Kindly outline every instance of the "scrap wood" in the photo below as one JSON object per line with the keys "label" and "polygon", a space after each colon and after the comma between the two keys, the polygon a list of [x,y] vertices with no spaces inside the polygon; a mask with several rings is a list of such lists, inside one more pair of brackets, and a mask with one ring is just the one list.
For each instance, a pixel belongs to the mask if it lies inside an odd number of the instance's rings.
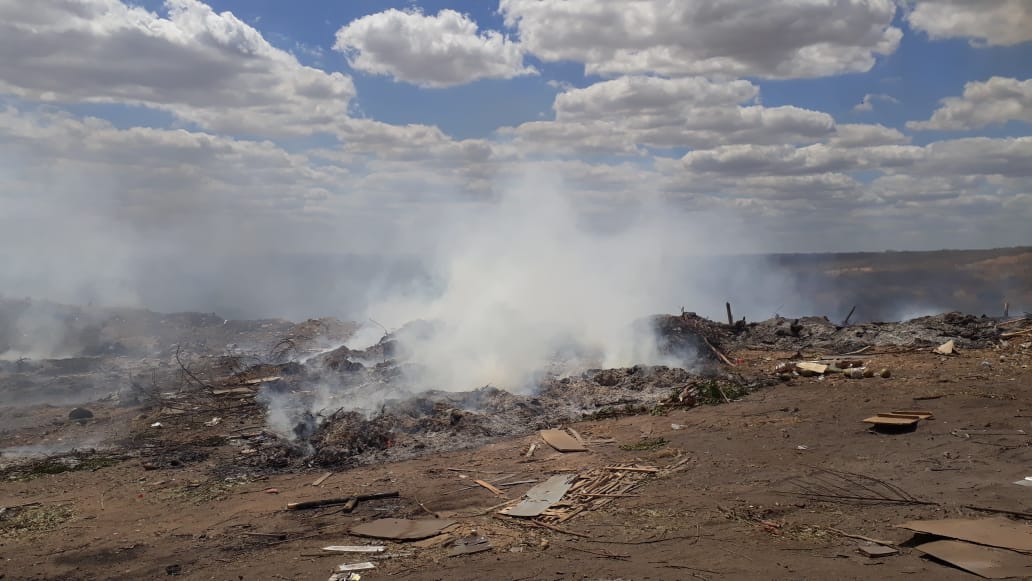
{"label": "scrap wood", "polygon": [[442,545],[454,539],[454,535],[450,533],[441,533],[441,534],[419,541],[411,543],[412,546],[423,549],[431,548]]}
{"label": "scrap wood", "polygon": [[537,526],[538,526],[564,534],[584,538],[590,538],[590,535],[573,531],[553,525],[548,523],[533,519],[523,522]]}
{"label": "scrap wood", "polygon": [[338,566],[337,571],[351,571],[372,569],[376,566],[370,562],[359,562],[361,563],[346,564],[342,564]]}
{"label": "scrap wood", "polygon": [[830,527],[824,527],[824,529],[840,536],[853,539],[861,540],[888,547],[896,547],[897,543],[878,539],[861,535],[848,533],[839,529]]}
{"label": "scrap wood", "polygon": [[351,529],[351,535],[398,540],[418,540],[436,536],[445,529],[455,524],[456,520],[444,519],[408,519],[386,518],[355,525]]}
{"label": "scrap wood", "polygon": [[574,546],[574,545],[560,544],[556,546],[605,558],[623,560],[630,559],[631,555],[609,553],[608,551],[594,551]]}
{"label": "scrap wood", "polygon": [[323,551],[340,552],[352,552],[369,553],[382,552],[387,548],[382,545],[367,545],[345,546],[339,546],[335,545],[321,548]]}
{"label": "scrap wood", "polygon": [[568,426],[567,430],[583,445],[586,443],[584,439],[574,428]]}
{"label": "scrap wood", "polygon": [[721,361],[727,365],[732,367],[737,366],[710,342],[707,338],[703,336],[703,340],[709,348]]}
{"label": "scrap wood", "polygon": [[342,504],[353,506],[359,502],[364,501],[388,498],[395,498],[400,495],[397,491],[366,494],[347,497],[308,501],[289,503],[287,505],[287,510],[300,510]]}
{"label": "scrap wood", "polygon": [[615,471],[643,472],[646,473],[657,473],[661,470],[655,467],[648,467],[626,466],[609,466],[605,467],[606,470]]}
{"label": "scrap wood", "polygon": [[494,494],[498,496],[504,497],[505,493],[501,490],[492,485],[484,480],[477,479],[473,482],[486,489]]}
{"label": "scrap wood", "polygon": [[1022,330],[1004,333],[1000,335],[1003,338],[1009,338],[1018,336],[1022,336],[1032,334],[1032,328]]}
{"label": "scrap wood", "polygon": [[319,486],[325,482],[329,478],[334,474],[331,472],[327,472],[312,482],[311,486]]}

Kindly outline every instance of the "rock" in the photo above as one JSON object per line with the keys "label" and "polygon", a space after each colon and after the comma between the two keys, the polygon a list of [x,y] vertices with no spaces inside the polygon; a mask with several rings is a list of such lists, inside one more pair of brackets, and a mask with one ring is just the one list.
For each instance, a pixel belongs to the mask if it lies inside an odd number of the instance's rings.
{"label": "rock", "polygon": [[92,419],[94,415],[91,411],[85,408],[80,407],[76,407],[69,412],[68,417],[70,420],[81,421]]}

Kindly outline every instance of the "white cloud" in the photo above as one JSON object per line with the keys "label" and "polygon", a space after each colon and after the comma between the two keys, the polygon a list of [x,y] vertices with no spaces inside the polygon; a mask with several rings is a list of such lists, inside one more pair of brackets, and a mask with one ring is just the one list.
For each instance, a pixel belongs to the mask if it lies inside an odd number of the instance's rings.
{"label": "white cloud", "polygon": [[682,160],[686,168],[696,173],[710,173],[736,176],[761,175],[800,175],[838,173],[870,169],[882,171],[895,167],[910,165],[922,157],[922,148],[911,146],[888,145],[858,148],[840,148],[822,144],[817,144],[798,148],[785,145],[760,146],[748,144],[718,147],[714,149],[693,151],[685,155]]}
{"label": "white cloud", "polygon": [[970,130],[1013,121],[1032,122],[1032,79],[1021,81],[1013,78],[993,77],[984,82],[966,82],[962,97],[949,97],[942,100],[942,106],[933,112],[932,117],[927,121],[907,122],[907,128],[922,130]]}
{"label": "white cloud", "polygon": [[428,87],[444,87],[462,84],[485,78],[504,79],[537,73],[535,69],[523,63],[523,48],[499,32],[491,30],[479,32],[477,24],[469,16],[445,8],[432,17],[417,10],[401,11],[394,8],[354,20],[337,31],[334,48],[346,55],[352,68],[374,74],[391,76],[397,80]]}
{"label": "white cloud", "polygon": [[867,93],[863,98],[861,102],[853,108],[853,112],[869,112],[873,110],[875,100],[890,103],[899,103],[898,99],[886,94],[875,94]]}
{"label": "white cloud", "polygon": [[810,77],[870,70],[877,55],[891,54],[898,46],[902,33],[890,24],[897,8],[893,0],[855,0],[851,1],[799,0],[789,3],[745,0],[568,0],[561,2],[542,2],[538,0],[500,0],[500,8],[507,26],[518,28],[520,40],[526,49],[545,61],[571,60],[584,63],[588,73],[605,75],[653,72],[670,76],[691,75],[757,76],[772,78]]}
{"label": "white cloud", "polygon": [[554,102],[555,121],[531,122],[499,130],[500,135],[513,138],[531,152],[545,148],[551,153],[640,153],[643,147],[662,149],[684,147],[703,148],[732,143],[813,143],[832,135],[835,126],[833,118],[825,113],[790,106],[770,107],[738,104],[757,100],[758,88],[744,80],[720,82],[694,77],[671,79],[635,76],[603,81],[581,89],[572,89],[557,95]]}
{"label": "white cloud", "polygon": [[926,32],[931,39],[972,38],[974,43],[993,46],[1018,44],[1032,40],[1032,4],[1027,0],[918,0],[906,18],[912,28]]}
{"label": "white cloud", "polygon": [[113,0],[64,0],[49,2],[25,2],[2,0],[0,8],[0,90],[30,100],[61,103],[88,102],[136,104],[168,111],[182,119],[216,131],[269,135],[310,133],[322,130],[347,114],[348,103],[355,93],[350,77],[301,65],[293,56],[270,45],[260,33],[228,12],[219,14],[197,0],[167,0],[168,18]]}
{"label": "white cloud", "polygon": [[831,145],[839,147],[865,147],[881,145],[900,145],[909,143],[911,139],[895,129],[876,124],[838,124],[834,134],[828,142]]}

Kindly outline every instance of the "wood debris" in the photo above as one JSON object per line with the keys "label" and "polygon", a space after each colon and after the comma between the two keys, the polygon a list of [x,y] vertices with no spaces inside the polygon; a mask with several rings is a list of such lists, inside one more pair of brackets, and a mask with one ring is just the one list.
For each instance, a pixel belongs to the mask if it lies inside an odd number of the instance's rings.
{"label": "wood debris", "polygon": [[494,494],[498,496],[504,497],[506,495],[503,491],[489,483],[483,480],[475,479],[474,483],[486,489]]}
{"label": "wood debris", "polygon": [[548,499],[547,507],[536,507],[536,511],[528,512],[517,509],[521,505],[499,512],[512,516],[533,516],[533,522],[545,526],[554,526],[567,521],[583,512],[601,509],[617,499],[632,496],[631,492],[642,484],[645,480],[659,472],[659,468],[649,466],[627,465],[614,465],[592,470],[585,473],[566,478],[563,483],[568,485],[568,489],[556,500]]}

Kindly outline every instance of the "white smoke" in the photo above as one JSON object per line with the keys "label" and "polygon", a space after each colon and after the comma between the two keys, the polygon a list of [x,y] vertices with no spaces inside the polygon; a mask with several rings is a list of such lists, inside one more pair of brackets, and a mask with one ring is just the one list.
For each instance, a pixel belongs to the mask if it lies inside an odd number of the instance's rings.
{"label": "white smoke", "polygon": [[681,279],[669,265],[669,256],[703,244],[661,208],[643,204],[631,205],[621,224],[603,230],[591,219],[590,208],[575,205],[558,184],[539,179],[508,188],[497,203],[440,218],[429,263],[442,283],[419,294],[382,299],[371,306],[370,314],[392,329],[418,318],[436,323],[434,333],[400,333],[402,357],[413,363],[423,386],[447,390],[465,390],[489,384],[514,391],[531,389],[535,375],[565,354],[582,366],[616,367],[637,364],[666,364],[674,362],[660,353],[653,333],[633,324],[646,315],[675,310],[678,303],[691,300],[691,281]]}

